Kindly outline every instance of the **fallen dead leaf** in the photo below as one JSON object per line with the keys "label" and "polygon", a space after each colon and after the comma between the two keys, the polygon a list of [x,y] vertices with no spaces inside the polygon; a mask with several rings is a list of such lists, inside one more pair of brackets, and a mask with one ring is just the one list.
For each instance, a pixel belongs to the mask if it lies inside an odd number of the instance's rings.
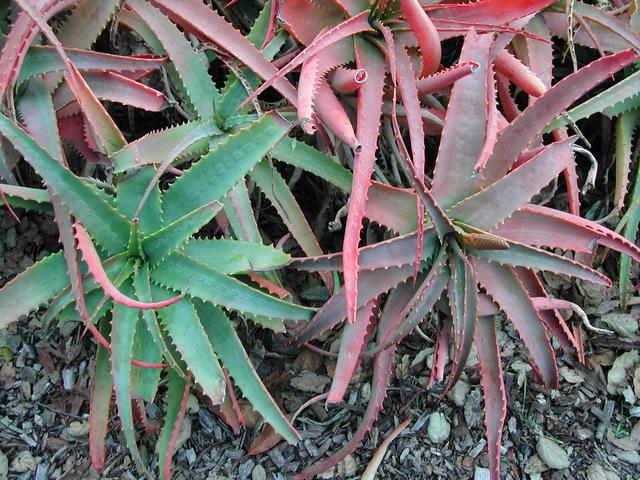
{"label": "fallen dead leaf", "polygon": [[638,352],[634,350],[621,354],[616,360],[615,360],[607,376],[607,390],[609,394],[619,394],[625,389],[628,384],[627,374],[629,370],[635,367],[640,358]]}
{"label": "fallen dead leaf", "polygon": [[570,464],[569,457],[565,450],[559,445],[550,439],[542,436],[538,440],[536,446],[536,450],[541,460],[549,467],[553,469],[563,469],[569,467]]}
{"label": "fallen dead leaf", "polygon": [[282,440],[282,436],[274,430],[271,426],[267,424],[260,434],[257,436],[248,448],[247,454],[253,456],[266,452],[275,446]]}
{"label": "fallen dead leaf", "polygon": [[636,451],[640,449],[640,422],[637,422],[635,426],[631,430],[630,434],[621,438],[616,438],[613,430],[610,427],[607,432],[607,440],[611,443],[618,448],[622,450],[629,451]]}
{"label": "fallen dead leaf", "polygon": [[305,371],[290,380],[291,387],[304,392],[317,393],[322,393],[327,385],[331,382],[330,378],[324,375],[319,375],[313,372]]}
{"label": "fallen dead leaf", "polygon": [[612,312],[613,313],[608,313],[602,316],[600,321],[606,324],[618,334],[624,337],[634,337],[638,327],[638,320],[631,315],[626,313],[622,313]]}
{"label": "fallen dead leaf", "polygon": [[585,380],[583,375],[579,371],[566,366],[562,366],[559,370],[560,375],[562,376],[564,380],[572,384],[580,384]]}

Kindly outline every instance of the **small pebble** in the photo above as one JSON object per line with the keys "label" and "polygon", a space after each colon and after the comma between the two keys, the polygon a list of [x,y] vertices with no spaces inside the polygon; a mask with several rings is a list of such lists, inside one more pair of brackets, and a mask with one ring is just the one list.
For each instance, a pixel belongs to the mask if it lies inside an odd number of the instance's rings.
{"label": "small pebble", "polygon": [[37,464],[35,459],[30,451],[24,450],[25,451],[18,452],[14,458],[11,465],[11,469],[18,473],[22,473],[36,470]]}
{"label": "small pebble", "polygon": [[0,480],[6,480],[8,476],[9,462],[7,457],[1,450],[0,453]]}
{"label": "small pebble", "polygon": [[251,475],[252,480],[266,480],[266,473],[265,468],[261,465],[259,464],[254,467],[252,472]]}
{"label": "small pebble", "polygon": [[447,440],[450,434],[451,427],[444,414],[440,412],[435,412],[430,415],[428,423],[427,432],[429,439],[434,443],[441,443]]}
{"label": "small pebble", "polygon": [[72,421],[67,429],[69,435],[75,438],[79,438],[86,437],[89,432],[89,426],[88,422],[76,421]]}
{"label": "small pebble", "polygon": [[462,380],[456,381],[456,383],[447,394],[447,396],[456,406],[461,407],[465,406],[465,400],[467,395],[470,390],[470,385],[466,382]]}
{"label": "small pebble", "polygon": [[474,472],[474,476],[473,479],[476,480],[490,480],[490,473],[489,469],[481,467],[476,467]]}

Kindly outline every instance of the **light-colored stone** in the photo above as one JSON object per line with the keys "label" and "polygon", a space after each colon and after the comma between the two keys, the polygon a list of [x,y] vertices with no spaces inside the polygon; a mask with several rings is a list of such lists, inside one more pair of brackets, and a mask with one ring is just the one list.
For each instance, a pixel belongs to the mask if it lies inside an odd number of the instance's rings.
{"label": "light-colored stone", "polygon": [[553,441],[545,437],[540,437],[537,442],[536,449],[539,457],[547,466],[553,469],[561,469],[569,467],[570,464],[569,457],[565,450],[559,445]]}
{"label": "light-colored stone", "polygon": [[86,437],[89,432],[89,426],[88,422],[78,421],[73,421],[67,428],[68,433],[71,437],[78,438]]}
{"label": "light-colored stone", "polygon": [[186,409],[186,413],[191,414],[197,414],[199,410],[200,409],[198,400],[194,395],[190,394],[189,393],[187,400]]}
{"label": "light-colored stone", "polygon": [[477,466],[478,467],[475,467],[473,480],[490,480],[491,476],[490,475],[490,471],[489,469]]}
{"label": "light-colored stone", "polygon": [[430,440],[434,443],[441,443],[445,441],[449,438],[451,427],[445,415],[440,412],[435,412],[430,415],[427,428],[427,433]]}
{"label": "light-colored stone", "polygon": [[353,476],[356,474],[358,466],[358,461],[351,455],[346,456],[337,466],[338,474],[341,478],[348,478]]}
{"label": "light-colored stone", "polygon": [[258,464],[253,468],[252,472],[251,477],[252,475],[252,480],[266,480],[266,473],[265,469],[262,465]]}
{"label": "light-colored stone", "polygon": [[606,324],[618,334],[624,337],[634,337],[638,327],[638,320],[628,313],[621,313],[613,312],[605,314],[601,317],[601,321]]}
{"label": "light-colored stone", "polygon": [[455,405],[459,407],[463,407],[465,403],[466,397],[471,388],[469,384],[463,380],[458,380],[456,383],[447,394],[447,396]]}
{"label": "light-colored stone", "polygon": [[538,455],[532,455],[527,461],[525,468],[525,472],[529,475],[537,473],[541,473],[550,469],[541,459]]}
{"label": "light-colored stone", "polygon": [[7,480],[8,476],[9,462],[7,456],[1,450],[0,453],[0,480]]}
{"label": "light-colored stone", "polygon": [[22,473],[30,471],[35,471],[37,467],[37,463],[30,451],[26,450],[17,453],[12,462],[11,467],[12,470],[18,473]]}

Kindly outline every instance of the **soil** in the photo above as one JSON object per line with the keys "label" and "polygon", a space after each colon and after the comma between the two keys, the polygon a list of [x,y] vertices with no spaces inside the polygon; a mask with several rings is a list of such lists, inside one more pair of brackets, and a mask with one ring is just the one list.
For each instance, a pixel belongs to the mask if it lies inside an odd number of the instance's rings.
{"label": "soil", "polygon": [[[593,324],[617,330],[611,337],[585,332],[586,365],[579,364],[574,354],[558,351],[561,382],[559,391],[546,392],[528,364],[516,334],[504,324],[500,336],[508,401],[507,419],[503,435],[503,479],[631,479],[640,478],[640,364],[637,331],[640,306],[633,306],[627,317],[619,311],[615,288],[606,290],[585,285],[577,287],[558,277],[545,276],[546,283],[557,296],[578,295],[576,302],[585,307]],[[107,466],[100,476],[90,465],[87,434],[91,375],[95,344],[74,321],[43,330],[37,314],[31,314],[0,333],[0,478],[18,479],[137,478],[114,410],[109,426]],[[361,474],[380,443],[404,418],[410,418],[409,427],[392,443],[378,471],[378,478],[445,479],[488,478],[479,374],[472,358],[458,387],[443,401],[423,386],[427,382],[435,335],[426,322],[424,338],[416,333],[402,343],[397,357],[393,380],[382,413],[361,448],[322,478],[356,478]],[[284,479],[341,447],[355,429],[363,414],[370,391],[371,364],[362,364],[345,403],[327,407],[320,401],[303,412],[295,424],[304,438],[296,447],[282,442],[264,454],[249,456],[248,451],[260,427],[247,404],[242,404],[249,425],[235,434],[196,393],[191,397],[173,468],[174,479]],[[273,340],[268,333],[243,325],[240,332],[259,372],[288,414],[322,391],[330,379],[336,361],[307,350],[292,356],[265,353]],[[20,212],[20,225],[0,208],[0,285],[44,255],[59,248],[52,218],[44,215]],[[151,456],[157,433],[140,428],[138,434],[143,455]],[[152,424],[161,417],[164,407],[161,396],[145,409]],[[434,412],[442,413],[447,425],[437,425],[430,417]],[[327,337],[323,343],[330,349],[334,337]]]}

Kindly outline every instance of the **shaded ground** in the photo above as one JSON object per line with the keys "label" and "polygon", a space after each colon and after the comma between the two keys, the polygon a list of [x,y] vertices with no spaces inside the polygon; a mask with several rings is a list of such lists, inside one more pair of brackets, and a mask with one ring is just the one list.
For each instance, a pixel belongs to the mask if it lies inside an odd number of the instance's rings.
{"label": "shaded ground", "polygon": [[[561,391],[545,392],[522,355],[522,347],[514,333],[503,327],[500,340],[503,355],[509,407],[503,439],[503,478],[525,478],[610,480],[640,478],[640,407],[635,406],[640,395],[640,364],[637,333],[640,306],[634,306],[628,315],[619,315],[615,289],[608,291],[584,285],[578,288],[557,277],[544,277],[556,295],[567,298],[579,293],[578,303],[585,306],[594,323],[617,329],[613,338],[589,334],[586,342],[587,366],[578,365],[571,354],[560,357]],[[94,344],[73,321],[43,332],[37,316],[33,314],[0,333],[0,450],[0,480],[4,477],[3,460],[9,463],[8,479],[136,478],[114,410],[109,434],[107,466],[101,477],[92,470],[88,457],[87,423]],[[360,449],[323,478],[354,478],[360,475],[382,439],[408,414],[411,418],[410,427],[391,445],[377,478],[487,478],[481,391],[478,372],[471,357],[465,377],[443,403],[421,386],[427,382],[434,335],[426,325],[424,338],[415,333],[400,347],[392,384],[383,413]],[[341,447],[357,426],[368,400],[371,365],[364,363],[345,403],[327,408],[321,402],[307,409],[295,423],[304,439],[297,447],[281,443],[263,455],[249,457],[246,453],[257,432],[246,427],[236,435],[195,395],[190,401],[187,420],[174,461],[174,479],[282,479]],[[295,357],[264,353],[271,340],[266,332],[250,332],[243,327],[240,332],[260,373],[289,414],[325,388],[333,372],[335,361],[306,350]],[[0,284],[57,247],[55,226],[44,216],[23,213],[19,226],[0,208]],[[157,434],[139,429],[143,455],[151,454]],[[148,417],[162,419],[164,406],[161,398],[147,408]],[[442,412],[451,430],[429,420],[432,412]],[[562,452],[568,454],[569,468],[550,469],[540,458],[561,467],[566,460]],[[256,420],[245,403],[248,424],[254,425]],[[325,338],[324,346],[330,350],[333,338]],[[558,443],[539,442],[541,436],[554,440]]]}

